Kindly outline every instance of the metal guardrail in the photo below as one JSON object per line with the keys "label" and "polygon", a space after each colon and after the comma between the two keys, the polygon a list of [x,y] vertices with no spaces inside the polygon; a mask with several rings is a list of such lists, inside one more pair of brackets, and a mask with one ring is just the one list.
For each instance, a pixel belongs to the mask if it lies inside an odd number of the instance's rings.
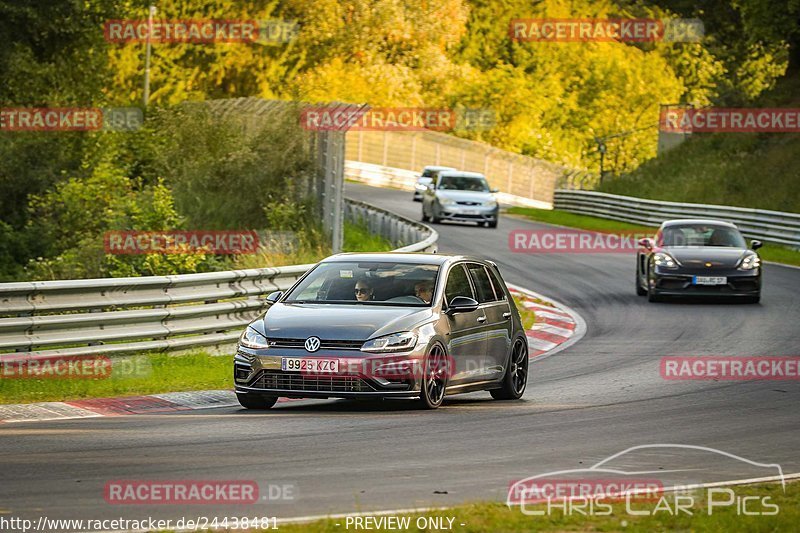
{"label": "metal guardrail", "polygon": [[800,247],[800,214],[767,210],[715,205],[670,202],[637,198],[590,191],[564,190],[556,190],[554,197],[554,209],[651,226],[657,226],[665,220],[679,218],[709,218],[727,221],[736,224],[745,236],[794,247]]}
{"label": "metal guardrail", "polygon": [[[0,284],[0,358],[5,360],[18,358],[35,359],[59,356],[110,355],[152,350],[169,350],[228,345],[237,340],[243,327],[262,313],[267,306],[263,296],[273,291],[289,289],[313,264],[266,268],[183,275],[11,283]],[[348,199],[345,204],[345,219],[365,222],[372,232],[385,236],[402,252],[436,252],[438,233],[428,226],[382,209]]]}

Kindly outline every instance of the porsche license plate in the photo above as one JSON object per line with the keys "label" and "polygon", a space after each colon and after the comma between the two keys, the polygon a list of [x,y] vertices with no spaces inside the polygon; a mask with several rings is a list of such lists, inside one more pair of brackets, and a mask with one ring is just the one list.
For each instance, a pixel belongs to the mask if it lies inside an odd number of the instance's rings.
{"label": "porsche license plate", "polygon": [[299,358],[285,357],[281,357],[281,371],[295,371],[315,373],[339,373],[339,359],[333,359]]}
{"label": "porsche license plate", "polygon": [[727,284],[727,277],[698,276],[693,276],[693,284],[698,285],[723,285]]}

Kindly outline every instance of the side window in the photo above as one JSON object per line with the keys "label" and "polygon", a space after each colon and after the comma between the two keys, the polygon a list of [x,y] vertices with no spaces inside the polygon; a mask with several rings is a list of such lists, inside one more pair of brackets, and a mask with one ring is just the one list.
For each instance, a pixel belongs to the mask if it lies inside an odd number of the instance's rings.
{"label": "side window", "polygon": [[504,287],[502,282],[499,277],[492,268],[485,269],[489,272],[491,281],[496,295],[496,300],[501,301],[506,299]]}
{"label": "side window", "polygon": [[448,303],[456,296],[466,296],[464,297],[474,298],[474,294],[470,285],[468,277],[463,265],[457,264],[449,272],[445,290],[445,296]]}
{"label": "side window", "polygon": [[479,264],[472,263],[467,266],[478,294],[478,300],[480,303],[496,301],[496,299],[491,282],[484,266]]}

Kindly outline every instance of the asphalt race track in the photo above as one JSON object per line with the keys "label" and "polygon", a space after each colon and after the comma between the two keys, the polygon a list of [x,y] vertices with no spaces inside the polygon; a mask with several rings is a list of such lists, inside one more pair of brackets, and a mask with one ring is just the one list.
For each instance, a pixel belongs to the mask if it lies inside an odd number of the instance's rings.
{"label": "asphalt race track", "polygon": [[[11,424],[0,426],[0,516],[77,518],[219,516],[268,516],[289,517],[454,504],[470,500],[505,499],[510,482],[549,471],[586,467],[635,445],[666,443],[711,447],[761,463],[779,463],[786,474],[800,472],[800,384],[796,381],[730,382],[663,380],[659,371],[659,358],[669,355],[800,355],[800,269],[766,264],[761,305],[686,302],[651,304],[634,294],[634,257],[617,254],[511,254],[507,234],[513,229],[545,226],[505,216],[496,230],[468,225],[438,224],[440,253],[469,253],[495,259],[508,281],[553,297],[580,313],[589,327],[583,339],[560,353],[533,364],[524,402],[493,402],[487,392],[453,398],[437,411],[406,410],[406,404],[394,402],[305,401],[283,403],[263,415],[232,407],[181,413]],[[119,479],[162,480],[213,479],[254,480],[261,485],[292,485],[294,499],[246,506],[139,506],[107,504],[102,494],[106,482]],[[620,459],[618,466],[662,470],[664,480],[706,482],[750,478],[776,474],[730,458],[717,461],[698,453],[652,450]],[[347,184],[347,195],[419,220],[422,204],[411,202],[411,193]]]}

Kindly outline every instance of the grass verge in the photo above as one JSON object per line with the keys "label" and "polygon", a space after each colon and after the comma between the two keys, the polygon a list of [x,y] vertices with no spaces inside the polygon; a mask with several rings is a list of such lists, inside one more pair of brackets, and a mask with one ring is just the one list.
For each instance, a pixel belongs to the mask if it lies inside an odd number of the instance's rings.
{"label": "grass verge", "polygon": [[50,379],[16,378],[9,374],[10,370],[6,366],[0,380],[0,403],[22,403],[52,401],[65,401],[85,398],[126,396],[195,390],[228,389],[233,387],[232,378],[231,357],[215,356],[205,352],[197,352],[184,355],[173,355],[161,353],[154,353],[123,357],[111,357],[112,365],[109,371],[97,373],[96,377],[79,379],[55,378]]}
{"label": "grass verge", "polygon": [[523,306],[522,303],[523,300],[515,296],[514,295],[513,299],[520,314],[523,329],[528,330],[534,325],[535,321],[535,313],[531,310]]}
{"label": "grass verge", "polygon": [[[571,227],[600,232],[625,231],[632,231],[644,233],[655,233],[656,228],[562,211],[556,210],[546,210],[533,208],[513,207],[508,209],[507,214],[523,216],[531,220],[556,225]],[[800,266],[800,251],[771,243],[766,244],[758,251],[763,260],[793,265]]]}
{"label": "grass verge", "polygon": [[[784,494],[780,484],[765,484],[731,487],[735,494],[733,502],[730,506],[714,506],[709,514],[707,490],[700,490],[693,494],[693,503],[684,507],[693,514],[671,512],[675,507],[674,494],[665,493],[663,502],[631,502],[631,510],[647,512],[648,516],[628,514],[624,502],[612,504],[612,512],[606,516],[593,515],[585,510],[586,516],[574,511],[570,514],[553,506],[550,515],[534,516],[523,514],[518,507],[510,508],[500,503],[479,503],[459,506],[431,512],[395,515],[410,517],[409,526],[405,531],[432,531],[436,528],[420,528],[417,521],[421,517],[443,518],[446,527],[448,518],[453,518],[452,530],[467,533],[477,532],[558,531],[620,531],[631,532],[676,531],[710,532],[735,531],[762,532],[795,530],[800,520],[800,483],[788,483]],[[280,530],[287,533],[304,532],[339,532],[357,529],[351,523],[348,528],[345,518],[321,520],[309,523],[280,525]],[[778,513],[771,516],[746,516],[737,509],[736,498],[755,497],[747,503],[747,511],[771,512],[773,504],[778,506]],[[728,494],[718,493],[713,495],[713,502],[722,502]],[[397,526],[393,529],[374,527],[373,531],[398,531]],[[546,512],[544,505],[530,508]]]}

